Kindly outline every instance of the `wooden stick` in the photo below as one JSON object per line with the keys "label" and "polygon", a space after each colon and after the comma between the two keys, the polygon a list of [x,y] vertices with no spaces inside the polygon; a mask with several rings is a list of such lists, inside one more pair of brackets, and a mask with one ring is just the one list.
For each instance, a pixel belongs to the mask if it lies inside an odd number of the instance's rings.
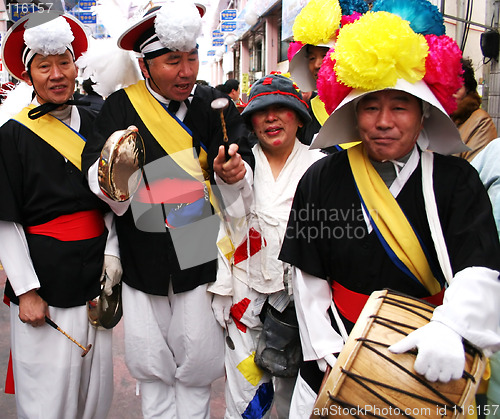
{"label": "wooden stick", "polygon": [[82,352],[81,357],[84,357],[90,350],[92,346],[90,343],[87,348],[86,348],[69,335],[64,331],[54,322],[49,318],[45,315],[45,320],[47,324],[48,324],[52,327],[57,330],[82,349],[83,349],[83,354]]}

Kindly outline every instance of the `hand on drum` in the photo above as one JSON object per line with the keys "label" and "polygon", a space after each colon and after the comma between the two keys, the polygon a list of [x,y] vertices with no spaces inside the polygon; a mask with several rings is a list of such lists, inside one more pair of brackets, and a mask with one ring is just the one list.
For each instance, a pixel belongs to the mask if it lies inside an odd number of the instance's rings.
{"label": "hand on drum", "polygon": [[465,355],[462,337],[449,327],[437,321],[432,321],[424,326],[419,328],[400,341],[392,345],[388,349],[394,353],[403,353],[414,348],[418,348],[418,354],[414,366],[415,371],[420,374],[425,376],[428,381],[434,382],[436,381],[447,382],[453,379],[458,379],[462,376],[465,365]]}

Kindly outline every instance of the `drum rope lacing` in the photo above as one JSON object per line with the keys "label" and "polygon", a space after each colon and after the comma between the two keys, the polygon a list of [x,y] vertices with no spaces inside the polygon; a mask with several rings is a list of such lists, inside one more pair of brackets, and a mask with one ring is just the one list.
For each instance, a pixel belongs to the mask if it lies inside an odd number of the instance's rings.
{"label": "drum rope lacing", "polygon": [[[373,345],[378,345],[386,348],[391,346],[382,342],[360,337],[356,341],[361,342],[362,346],[372,351],[406,373],[444,401],[444,403],[440,401],[431,399],[381,382],[377,380],[371,379],[354,373],[342,368],[341,371],[348,377],[371,393],[376,397],[393,408],[398,408],[378,393],[366,383],[374,384],[417,399],[442,407],[449,409],[454,409],[462,414],[463,410],[462,407],[457,405],[443,394],[434,388],[423,379],[378,350]],[[370,315],[373,322],[403,335],[408,335],[408,333],[398,327],[404,327],[411,330],[416,330],[416,327],[377,315]],[[430,318],[409,307],[414,307],[432,314],[433,310],[431,303],[428,309],[417,304],[405,303],[406,305],[401,304],[397,299],[386,295],[381,297],[389,304],[410,312],[430,322]],[[328,391],[329,398],[343,407],[348,407],[355,408],[358,407],[334,396]],[[474,376],[464,370],[462,378],[475,382]],[[480,352],[470,346],[466,346],[466,351],[473,354]],[[368,411],[368,415],[378,418],[383,418]],[[413,418],[412,416],[401,412],[404,417]],[[409,352],[416,355],[416,350]],[[357,415],[352,415],[357,418]]]}

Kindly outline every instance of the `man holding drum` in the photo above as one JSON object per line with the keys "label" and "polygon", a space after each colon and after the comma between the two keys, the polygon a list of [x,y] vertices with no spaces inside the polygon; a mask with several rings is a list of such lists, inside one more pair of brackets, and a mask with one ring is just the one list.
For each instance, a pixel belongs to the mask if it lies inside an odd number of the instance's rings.
{"label": "man holding drum", "polygon": [[[221,112],[223,113],[228,139],[235,140],[247,133],[244,123],[233,103],[220,112],[211,108],[212,101],[224,95],[213,88],[195,84],[199,67],[198,51],[196,39],[200,34],[204,7],[191,2],[178,0],[152,9],[137,23],[123,33],[118,41],[119,48],[140,53],[139,65],[146,79],[114,93],[107,98],[83,153],[83,159],[91,188],[99,197],[109,203],[117,215],[117,229],[124,270],[122,289],[127,367],[140,384],[143,417],[184,418],[208,418],[211,383],[223,375],[224,352],[223,331],[216,321],[211,308],[211,295],[207,291],[207,284],[215,280],[216,268],[216,243],[219,221],[213,210],[216,205],[212,185],[216,165],[223,180],[232,183],[251,175],[251,170],[247,171],[235,144],[229,147],[230,161],[225,161]],[[133,198],[116,203],[104,194],[98,184],[99,155],[112,134],[133,125],[143,139],[145,160],[143,180]]]}
{"label": "man holding drum", "polygon": [[[291,411],[299,417],[309,417],[327,364],[332,366],[368,297],[375,290],[389,288],[438,304],[430,323],[389,348],[396,353],[418,348],[414,369],[428,380],[445,382],[462,377],[465,359],[462,338],[486,351],[500,350],[500,335],[498,329],[500,286],[500,247],[488,197],[475,170],[467,162],[446,155],[465,149],[458,132],[448,116],[452,94],[460,85],[460,52],[453,40],[445,36],[441,16],[428,5],[415,14],[427,13],[430,30],[411,26],[393,10],[383,11],[384,1],[379,8],[340,30],[335,50],[328,53],[329,77],[334,71],[337,82],[330,83],[328,91],[318,92],[335,109],[312,144],[315,149],[360,139],[362,144],[319,161],[307,171],[298,186],[280,259],[293,265],[293,286],[305,361],[294,391]],[[412,2],[418,7],[427,2]]]}
{"label": "man holding drum", "polygon": [[[31,105],[25,108],[0,128],[0,188],[3,194],[0,209],[0,257],[8,277],[5,295],[10,302],[12,363],[18,416],[25,418],[105,418],[111,405],[113,389],[112,339],[111,330],[97,329],[90,325],[86,303],[101,294],[100,279],[104,269],[117,282],[121,274],[117,241],[109,240],[113,214],[90,190],[81,169],[81,154],[94,117],[90,111],[74,106],[71,100],[78,71],[74,61],[87,49],[88,41],[83,25],[73,16],[36,12],[18,21],[2,40],[2,60],[11,75],[33,87],[34,95]],[[92,350],[81,355],[81,350],[53,328],[55,323],[74,339]],[[110,217],[106,221],[102,215],[107,211]]]}

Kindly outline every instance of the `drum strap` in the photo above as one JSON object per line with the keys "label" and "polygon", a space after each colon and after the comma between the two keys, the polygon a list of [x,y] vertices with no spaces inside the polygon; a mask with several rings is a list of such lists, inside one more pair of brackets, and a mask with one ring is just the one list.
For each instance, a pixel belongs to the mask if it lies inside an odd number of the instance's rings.
{"label": "drum strap", "polygon": [[363,206],[378,237],[392,261],[409,277],[422,284],[431,295],[437,294],[442,288],[440,284],[435,278],[421,244],[413,228],[397,202],[369,160],[363,145],[359,144],[348,149],[348,156],[358,192]]}
{"label": "drum strap", "polygon": [[49,114],[33,120],[28,117],[28,112],[36,106],[34,105],[29,105],[12,118],[32,131],[55,149],[80,170],[81,170],[81,155],[85,145],[86,140],[77,132],[63,122]]}
{"label": "drum strap", "polygon": [[137,83],[126,88],[125,91],[137,113],[155,139],[173,160],[185,171],[195,179],[203,181],[209,190],[211,203],[217,209],[218,207],[211,191],[209,172],[208,157],[206,151],[201,147],[198,158],[193,158],[193,140],[188,128],[177,119],[170,114],[150,93],[147,88],[144,79]]}

